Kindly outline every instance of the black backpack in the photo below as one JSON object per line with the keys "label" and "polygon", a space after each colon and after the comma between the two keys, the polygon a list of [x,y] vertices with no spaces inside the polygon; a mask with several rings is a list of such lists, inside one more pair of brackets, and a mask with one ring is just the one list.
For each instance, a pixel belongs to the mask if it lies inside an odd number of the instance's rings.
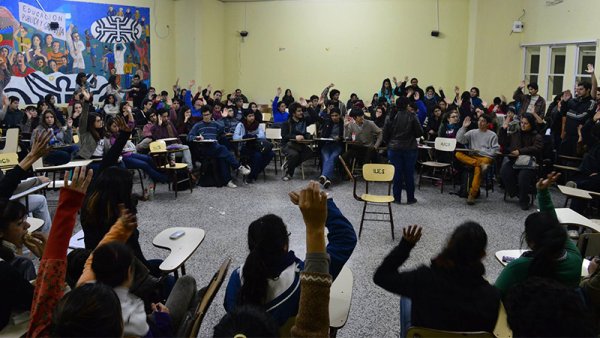
{"label": "black backpack", "polygon": [[222,182],[221,176],[219,170],[219,164],[217,158],[206,158],[202,160],[198,182],[198,185],[204,187],[220,187],[224,186],[227,182]]}

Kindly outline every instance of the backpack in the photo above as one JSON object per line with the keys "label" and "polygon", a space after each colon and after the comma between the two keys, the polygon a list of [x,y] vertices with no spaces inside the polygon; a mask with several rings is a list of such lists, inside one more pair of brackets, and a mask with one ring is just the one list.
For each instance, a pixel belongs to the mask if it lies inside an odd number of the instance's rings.
{"label": "backpack", "polygon": [[199,173],[198,185],[204,187],[221,187],[225,185],[222,181],[221,176],[219,170],[219,164],[217,158],[204,158],[201,163],[200,174]]}

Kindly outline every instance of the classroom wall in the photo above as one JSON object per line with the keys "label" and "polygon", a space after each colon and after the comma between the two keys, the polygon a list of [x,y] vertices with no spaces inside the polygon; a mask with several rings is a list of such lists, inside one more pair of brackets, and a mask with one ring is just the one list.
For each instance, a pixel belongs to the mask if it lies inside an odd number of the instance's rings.
{"label": "classroom wall", "polygon": [[[346,100],[353,91],[362,98],[370,101],[373,93],[380,89],[383,78],[395,76],[400,79],[405,75],[418,77],[423,87],[433,83],[451,92],[455,83],[464,86],[466,69],[469,0],[440,0],[440,15],[442,35],[438,38],[431,37],[430,33],[435,27],[435,0],[324,0],[318,1],[307,0],[301,1],[252,2],[246,3],[225,3],[224,49],[226,89],[242,88],[248,96],[259,102],[269,102],[275,94],[275,87],[291,88],[296,98],[317,94],[332,81],[342,93],[342,99]],[[247,30],[250,34],[243,42],[239,35],[240,30]]]}
{"label": "classroom wall", "polygon": [[[134,6],[149,7],[151,16],[150,20],[151,28],[150,39],[151,51],[152,85],[158,88],[171,88],[174,79],[172,79],[175,71],[174,63],[172,57],[175,50],[174,27],[174,0],[85,0],[85,2],[129,5]],[[171,28],[166,28],[167,24]]]}

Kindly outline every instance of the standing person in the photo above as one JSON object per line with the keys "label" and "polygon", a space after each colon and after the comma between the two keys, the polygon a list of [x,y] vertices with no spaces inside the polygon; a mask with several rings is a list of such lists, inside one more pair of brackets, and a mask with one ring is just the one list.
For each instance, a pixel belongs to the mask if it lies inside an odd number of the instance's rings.
{"label": "standing person", "polygon": [[596,102],[591,95],[592,87],[590,82],[585,81],[578,83],[576,90],[576,97],[572,99],[572,95],[570,91],[565,91],[562,96],[562,100],[560,108],[560,112],[562,116],[561,143],[559,153],[563,155],[576,156],[576,151],[578,136],[577,130],[580,125],[584,125],[588,119],[592,118],[596,110]]}
{"label": "standing person", "polygon": [[519,115],[521,116],[526,113],[535,114],[539,116],[544,116],[546,108],[546,103],[544,99],[538,93],[539,88],[537,83],[533,82],[527,85],[528,94],[524,94],[523,90],[525,87],[525,81],[521,81],[517,89],[513,95],[513,100],[520,103]]}
{"label": "standing person", "polygon": [[467,130],[471,124],[471,117],[466,117],[461,128],[458,131],[456,138],[459,143],[469,145],[469,149],[474,150],[470,153],[456,152],[455,157],[465,165],[473,167],[474,171],[471,188],[468,195],[467,204],[471,205],[475,204],[475,199],[479,193],[480,181],[483,177],[482,173],[485,173],[492,162],[496,152],[499,148],[497,134],[487,129],[491,121],[490,117],[486,115],[480,115],[477,124],[479,129]]}
{"label": "standing person", "polygon": [[382,142],[382,130],[372,121],[364,119],[364,113],[361,109],[355,108],[350,111],[349,117],[344,120],[344,139],[352,141],[345,152],[342,156],[344,161],[349,165],[356,159],[364,164],[373,162],[377,157],[377,150]]}
{"label": "standing person", "polygon": [[135,108],[142,108],[142,103],[146,96],[147,92],[147,87],[141,80],[140,76],[138,74],[134,75],[132,85],[131,85],[129,94],[133,101]]}
{"label": "standing person", "polygon": [[293,103],[295,102],[295,98],[293,97],[291,89],[286,89],[283,97],[282,100],[288,107]]}
{"label": "standing person", "polygon": [[414,196],[414,171],[418,152],[416,139],[423,135],[423,130],[416,115],[417,107],[414,102],[407,103],[401,99],[401,105],[397,108],[399,109],[394,118],[389,120],[384,127],[383,134],[383,138],[388,146],[388,159],[395,167],[393,189],[394,203],[400,204],[403,186],[407,194],[407,204],[413,204],[418,201]]}
{"label": "standing person", "polygon": [[485,270],[482,260],[486,255],[487,235],[482,226],[474,222],[466,222],[455,228],[443,250],[431,262],[429,266],[422,265],[412,270],[399,272],[398,268],[405,264],[411,251],[421,238],[422,227],[413,225],[403,229],[403,236],[399,245],[388,254],[376,271],[373,278],[375,284],[394,294],[401,295],[400,303],[401,337],[406,337],[408,329],[412,326],[418,326],[441,330],[462,331],[483,331],[492,332],[496,323],[500,301],[499,292],[484,278]]}
{"label": "standing person", "polygon": [[390,80],[391,79],[388,78],[384,79],[380,90],[378,93],[378,97],[381,97],[386,99],[388,104],[393,104],[394,102],[394,95]]}
{"label": "standing person", "polygon": [[342,116],[346,116],[347,108],[344,104],[344,103],[340,101],[340,91],[336,89],[334,89],[330,91],[330,89],[334,87],[334,83],[330,83],[322,92],[320,96],[326,98],[328,93],[332,104],[339,109],[342,115]]}

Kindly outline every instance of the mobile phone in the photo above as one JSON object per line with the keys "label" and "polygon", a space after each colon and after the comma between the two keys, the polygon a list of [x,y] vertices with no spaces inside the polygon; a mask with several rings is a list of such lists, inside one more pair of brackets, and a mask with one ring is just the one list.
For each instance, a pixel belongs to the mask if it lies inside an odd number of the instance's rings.
{"label": "mobile phone", "polygon": [[183,231],[176,231],[172,233],[169,237],[170,239],[175,240],[183,236],[184,234],[185,236],[185,232]]}

